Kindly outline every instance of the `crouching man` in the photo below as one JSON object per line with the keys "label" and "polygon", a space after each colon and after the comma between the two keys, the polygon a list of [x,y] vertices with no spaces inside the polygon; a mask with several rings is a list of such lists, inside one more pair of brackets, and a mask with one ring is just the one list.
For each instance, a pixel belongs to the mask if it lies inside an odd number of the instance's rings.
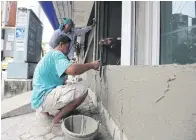
{"label": "crouching man", "polygon": [[97,61],[89,63],[83,64],[72,64],[72,62],[68,60],[67,55],[69,52],[70,42],[71,42],[70,38],[65,35],[60,35],[57,39],[55,43],[55,49],[49,52],[41,59],[36,68],[34,73],[33,82],[33,91],[32,95],[31,104],[32,108],[36,110],[39,113],[45,116],[50,116],[49,112],[56,110],[61,110],[53,117],[53,124],[59,123],[63,116],[72,111],[76,109],[85,99],[87,95],[87,87],[79,84],[64,84],[65,77],[68,75],[79,75],[91,69],[98,70],[99,68],[99,62]]}

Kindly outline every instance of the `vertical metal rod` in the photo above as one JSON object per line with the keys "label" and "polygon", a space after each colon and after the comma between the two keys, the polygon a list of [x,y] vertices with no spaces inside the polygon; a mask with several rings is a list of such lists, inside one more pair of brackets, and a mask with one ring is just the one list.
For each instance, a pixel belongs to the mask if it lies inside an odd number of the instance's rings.
{"label": "vertical metal rod", "polygon": [[96,59],[100,58],[99,57],[98,55],[99,47],[99,43],[98,45],[99,39],[99,31],[100,23],[99,25],[100,20],[99,13],[100,10],[99,9],[100,2],[99,1],[95,3],[98,3],[96,4],[97,10],[96,8],[97,16],[96,21],[97,19],[96,23],[97,22],[96,26],[97,28],[96,33],[97,31],[96,36],[97,43],[96,41],[97,44],[96,45]]}
{"label": "vertical metal rod", "polygon": [[[93,36],[94,40],[93,55],[93,61],[97,60],[96,59],[96,52],[97,42],[96,38],[97,30],[97,23],[94,27],[94,32]],[[96,22],[97,20],[97,3],[95,0],[94,5],[94,16]]]}

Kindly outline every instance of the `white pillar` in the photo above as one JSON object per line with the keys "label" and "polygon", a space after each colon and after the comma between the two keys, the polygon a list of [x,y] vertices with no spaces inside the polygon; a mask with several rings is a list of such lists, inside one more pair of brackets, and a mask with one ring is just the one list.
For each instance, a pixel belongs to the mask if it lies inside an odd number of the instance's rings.
{"label": "white pillar", "polygon": [[135,64],[138,65],[158,65],[159,63],[159,58],[160,38],[160,2],[156,1],[138,1],[136,5],[136,37],[137,35],[136,42],[136,46],[135,46],[137,51],[135,51],[135,57],[136,59]]}
{"label": "white pillar", "polygon": [[152,10],[153,8],[152,14],[153,18],[152,23],[153,21],[152,25],[153,23],[152,34],[153,32],[152,36],[153,40],[152,41],[152,65],[159,65],[160,51],[160,1],[155,1],[157,2],[153,2],[153,6]]}
{"label": "white pillar", "polygon": [[133,1],[122,1],[122,14],[121,37],[121,65],[134,65],[134,57],[135,35],[135,2]]}

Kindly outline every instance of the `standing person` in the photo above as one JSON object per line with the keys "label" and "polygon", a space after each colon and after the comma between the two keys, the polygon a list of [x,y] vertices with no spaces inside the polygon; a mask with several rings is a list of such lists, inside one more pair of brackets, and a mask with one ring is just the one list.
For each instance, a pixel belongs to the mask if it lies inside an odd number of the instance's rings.
{"label": "standing person", "polygon": [[66,35],[71,39],[70,50],[69,55],[68,53],[68,58],[71,59],[72,59],[74,54],[75,48],[75,43],[74,41],[75,37],[86,33],[92,29],[95,24],[95,22],[93,19],[93,24],[90,26],[85,27],[80,29],[76,29],[76,31],[74,28],[74,24],[72,20],[68,18],[66,18],[64,19],[62,24],[60,24],[59,29],[55,30],[49,43],[49,44],[54,50],[55,46],[55,41],[61,34],[65,34]]}
{"label": "standing person", "polygon": [[55,110],[60,110],[55,116],[53,120],[53,124],[59,123],[63,116],[72,111],[76,109],[85,99],[87,95],[87,88],[82,85],[77,83],[73,84],[64,84],[64,77],[67,75],[79,75],[91,69],[98,70],[100,65],[99,61],[83,64],[72,63],[67,57],[69,50],[71,39],[63,34],[56,38],[55,49],[47,53],[41,60],[38,64],[35,70],[33,80],[33,91],[31,101],[31,105],[33,109],[40,113],[44,116],[50,116],[49,113]]}

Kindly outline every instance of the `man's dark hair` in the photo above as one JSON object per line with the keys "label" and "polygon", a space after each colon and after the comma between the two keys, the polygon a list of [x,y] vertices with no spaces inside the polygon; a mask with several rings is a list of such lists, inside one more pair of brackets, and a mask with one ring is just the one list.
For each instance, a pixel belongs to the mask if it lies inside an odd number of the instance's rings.
{"label": "man's dark hair", "polygon": [[71,41],[71,39],[66,35],[62,34],[56,39],[55,43],[55,47],[57,47],[60,43],[67,44],[65,43],[70,43]]}

